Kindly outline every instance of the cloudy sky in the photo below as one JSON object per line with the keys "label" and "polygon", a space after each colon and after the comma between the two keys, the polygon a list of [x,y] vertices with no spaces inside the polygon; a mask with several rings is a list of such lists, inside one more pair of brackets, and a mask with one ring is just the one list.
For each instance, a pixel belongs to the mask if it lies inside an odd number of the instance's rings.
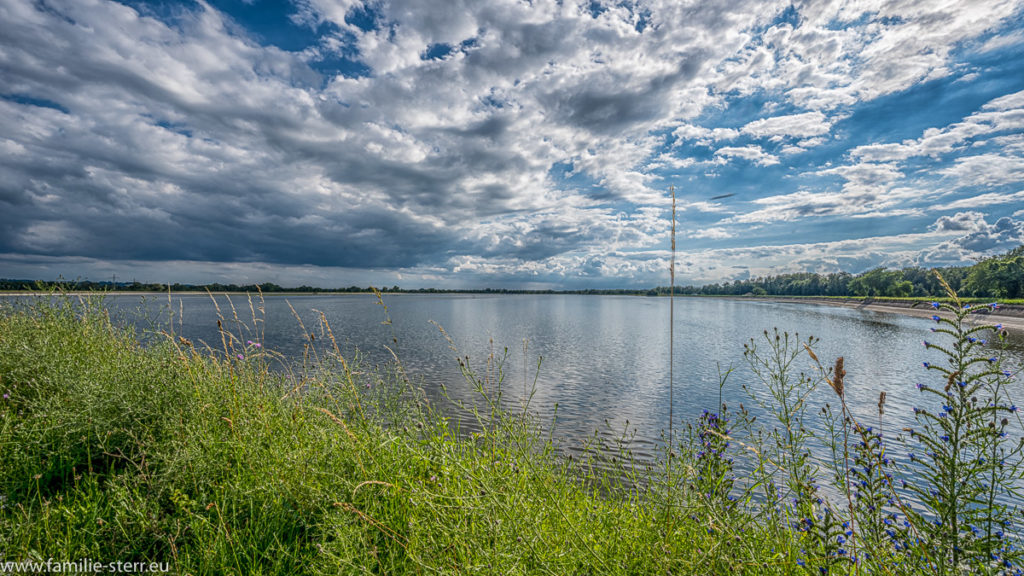
{"label": "cloudy sky", "polygon": [[0,278],[117,278],[156,282],[270,281],[285,285],[399,284],[404,287],[603,287],[667,285],[671,184],[678,196],[680,282],[701,283],[792,271],[862,271],[871,267],[966,263],[1024,242],[1024,2],[997,0],[624,1],[524,0],[220,0],[214,1],[0,0]]}

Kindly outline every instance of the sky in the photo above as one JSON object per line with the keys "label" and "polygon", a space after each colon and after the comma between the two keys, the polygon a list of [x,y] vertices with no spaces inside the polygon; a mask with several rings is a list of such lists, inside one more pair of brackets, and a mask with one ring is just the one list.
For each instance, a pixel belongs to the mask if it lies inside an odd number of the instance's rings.
{"label": "sky", "polygon": [[677,198],[677,284],[700,284],[791,272],[861,272],[873,267],[965,265],[1024,243],[1024,0],[619,1],[523,0],[208,0],[204,1],[0,0],[0,278],[215,282],[463,288],[599,288],[668,285],[672,186]]}

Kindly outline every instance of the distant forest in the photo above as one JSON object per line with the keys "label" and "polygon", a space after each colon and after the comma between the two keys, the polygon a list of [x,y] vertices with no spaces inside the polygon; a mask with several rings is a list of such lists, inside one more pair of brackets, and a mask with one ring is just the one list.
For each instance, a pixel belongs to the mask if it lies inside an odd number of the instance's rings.
{"label": "distant forest", "polygon": [[[698,286],[676,286],[675,293],[681,295],[887,297],[926,297],[943,295],[943,290],[931,270],[917,267],[896,270],[879,267],[860,274],[842,272],[829,274],[803,273],[786,274]],[[1024,244],[1004,254],[986,259],[970,266],[939,268],[940,273],[961,296],[987,298],[1016,299],[1024,298]],[[216,283],[203,285],[102,281],[44,281],[0,279],[0,290],[37,290],[60,289],[82,291],[129,291],[154,292],[167,291],[254,292],[258,289],[265,293],[285,292],[296,293],[356,293],[373,291],[372,287],[319,288],[310,286],[284,287],[271,283],[241,285]],[[379,288],[380,292],[395,293],[561,294],[647,295],[651,296],[668,295],[671,288],[664,286],[648,289],[527,290],[497,289],[456,290],[431,288],[407,289],[393,286]]]}

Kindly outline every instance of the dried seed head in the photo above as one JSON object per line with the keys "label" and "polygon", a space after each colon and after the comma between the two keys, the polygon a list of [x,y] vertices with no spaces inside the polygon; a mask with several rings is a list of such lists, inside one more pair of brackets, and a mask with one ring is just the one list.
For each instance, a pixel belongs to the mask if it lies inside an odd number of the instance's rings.
{"label": "dried seed head", "polygon": [[884,414],[884,406],[886,399],[886,391],[881,391],[879,396],[878,405],[878,411],[880,416]]}
{"label": "dried seed head", "polygon": [[840,357],[836,360],[833,372],[833,380],[829,382],[829,383],[838,396],[842,398],[844,393],[844,378],[846,373],[844,369],[844,357]]}

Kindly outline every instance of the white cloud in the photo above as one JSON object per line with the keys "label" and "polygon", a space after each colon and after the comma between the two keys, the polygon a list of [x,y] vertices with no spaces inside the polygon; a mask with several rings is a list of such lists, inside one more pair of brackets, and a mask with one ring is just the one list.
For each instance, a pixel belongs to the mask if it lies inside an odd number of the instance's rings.
{"label": "white cloud", "polygon": [[745,134],[760,138],[768,138],[774,140],[780,140],[784,138],[809,138],[823,135],[828,133],[834,120],[830,119],[820,112],[808,112],[804,113],[760,119],[747,124],[740,130]]}
{"label": "white cloud", "polygon": [[714,154],[718,163],[725,163],[735,158],[746,160],[760,166],[767,166],[779,164],[779,159],[775,156],[766,152],[758,146],[754,145],[739,147],[721,147]]}
{"label": "white cloud", "polygon": [[700,239],[704,238],[709,239],[726,239],[735,237],[734,233],[721,227],[709,227],[696,230],[687,234],[687,237],[691,238]]}
{"label": "white cloud", "polygon": [[985,215],[981,213],[973,211],[967,212],[959,212],[951,216],[942,216],[933,224],[932,229],[941,232],[959,232],[964,231],[975,232],[989,227],[985,221]]}
{"label": "white cloud", "polygon": [[988,193],[961,199],[940,205],[933,206],[930,210],[940,211],[970,208],[976,208],[993,205],[1012,203],[1024,203],[1024,191],[1019,191],[1014,193]]}

